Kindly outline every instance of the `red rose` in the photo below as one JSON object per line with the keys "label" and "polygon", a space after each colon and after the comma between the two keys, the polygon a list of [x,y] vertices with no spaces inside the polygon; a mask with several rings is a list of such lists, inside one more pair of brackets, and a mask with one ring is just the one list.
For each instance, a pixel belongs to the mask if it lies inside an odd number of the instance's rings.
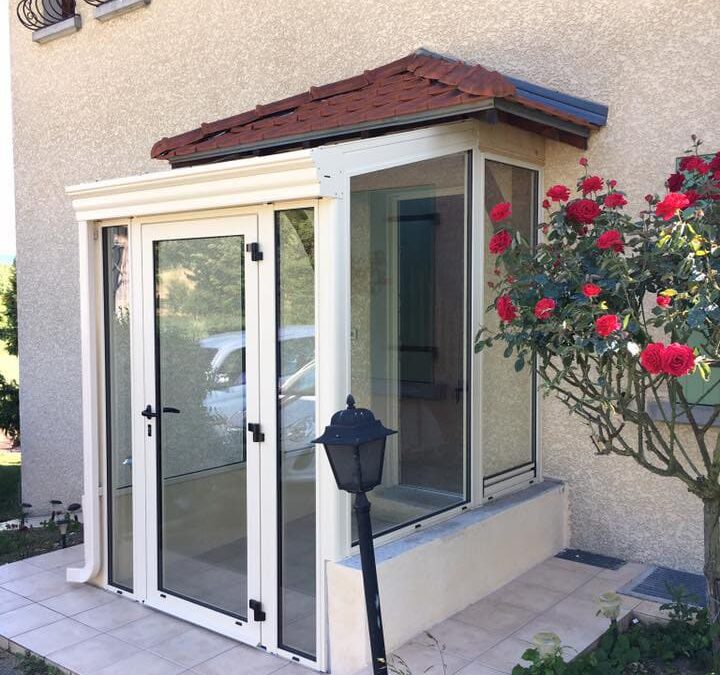
{"label": "red rose", "polygon": [[672,343],[663,350],[662,359],[663,372],[674,377],[680,377],[691,373],[695,367],[695,354],[691,347],[677,343]]}
{"label": "red rose", "polygon": [[489,247],[490,252],[496,255],[504,253],[512,244],[512,235],[507,230],[503,229],[493,235],[490,240]]}
{"label": "red rose", "polygon": [[700,157],[695,155],[683,158],[680,162],[679,167],[680,171],[696,171],[702,174],[706,174],[710,169],[709,165]]}
{"label": "red rose", "polygon": [[580,185],[583,195],[587,195],[588,193],[595,192],[602,190],[603,184],[603,179],[597,176],[589,176],[581,181]]}
{"label": "red rose", "polygon": [[617,183],[617,181],[613,179],[612,179],[608,181],[608,186],[612,189],[616,187]]}
{"label": "red rose", "polygon": [[666,182],[667,187],[670,192],[676,192],[680,191],[684,183],[685,178],[682,173],[678,172],[670,175]]}
{"label": "red rose", "polygon": [[663,372],[663,354],[665,350],[665,347],[663,343],[652,343],[647,345],[640,355],[640,362],[645,370],[652,374],[658,374]]}
{"label": "red rose", "polygon": [[708,166],[710,171],[716,172],[716,171],[720,170],[720,151],[714,155],[713,159],[709,162]]}
{"label": "red rose", "polygon": [[620,330],[621,324],[617,315],[613,314],[605,314],[596,319],[595,324],[595,329],[598,335],[602,337],[607,337],[614,332]]}
{"label": "red rose", "polygon": [[551,200],[556,202],[567,201],[570,196],[570,189],[566,186],[561,184],[557,184],[549,188],[546,194]]}
{"label": "red rose", "polygon": [[616,208],[621,207],[627,204],[627,201],[624,195],[618,192],[612,192],[607,195],[604,199],[604,204],[609,208]]}
{"label": "red rose", "polygon": [[490,219],[495,223],[499,222],[511,216],[512,212],[511,205],[509,202],[501,202],[492,207],[490,214]]}
{"label": "red rose", "polygon": [[548,210],[551,208],[551,204],[550,200],[546,198],[547,199],[544,199],[542,203],[542,207],[547,210]]}
{"label": "red rose", "polygon": [[650,205],[654,200],[654,196],[651,194],[647,194],[644,198],[646,202],[648,202]]}
{"label": "red rose", "polygon": [[588,163],[588,159],[586,157],[582,157],[579,161],[579,164],[584,167],[587,167]]}
{"label": "red rose", "polygon": [[595,201],[588,199],[578,199],[569,203],[567,207],[567,217],[571,220],[581,224],[592,224],[596,218],[600,215],[601,210]]}
{"label": "red rose", "polygon": [[602,291],[601,287],[595,284],[591,283],[587,283],[582,286],[582,293],[588,298],[593,298],[599,296]]}
{"label": "red rose", "polygon": [[552,313],[556,306],[555,300],[548,298],[541,298],[536,304],[534,310],[534,314],[538,319],[543,320],[548,319]]}
{"label": "red rose", "polygon": [[693,205],[700,197],[699,193],[695,190],[691,189],[685,192],[685,196],[687,197],[688,201],[688,207]]}
{"label": "red rose", "polygon": [[665,221],[669,220],[675,216],[678,210],[681,210],[685,208],[690,204],[689,200],[685,194],[680,192],[671,192],[660,202],[656,206],[655,212],[658,217],[662,217]]}
{"label": "red rose", "polygon": [[660,308],[665,308],[669,307],[672,301],[671,297],[661,295],[657,295],[656,299],[656,303]]}
{"label": "red rose", "polygon": [[599,236],[596,242],[597,249],[606,250],[612,249],[615,253],[622,253],[624,250],[624,242],[622,233],[617,230],[608,230]]}
{"label": "red rose", "polygon": [[509,295],[501,295],[496,302],[496,310],[502,322],[512,322],[517,316],[517,309]]}

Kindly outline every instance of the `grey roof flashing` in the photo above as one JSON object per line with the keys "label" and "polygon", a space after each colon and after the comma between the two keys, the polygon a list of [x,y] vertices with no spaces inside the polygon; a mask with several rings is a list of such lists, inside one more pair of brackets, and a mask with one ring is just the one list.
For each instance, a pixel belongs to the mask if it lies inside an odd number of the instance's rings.
{"label": "grey roof flashing", "polygon": [[94,8],[94,18],[100,21],[106,21],[117,16],[134,10],[146,5],[150,4],[151,0],[110,0]]}
{"label": "grey roof flashing", "polygon": [[43,28],[33,31],[32,36],[33,41],[40,44],[48,42],[78,31],[82,25],[82,20],[80,14],[76,14],[66,19]]}

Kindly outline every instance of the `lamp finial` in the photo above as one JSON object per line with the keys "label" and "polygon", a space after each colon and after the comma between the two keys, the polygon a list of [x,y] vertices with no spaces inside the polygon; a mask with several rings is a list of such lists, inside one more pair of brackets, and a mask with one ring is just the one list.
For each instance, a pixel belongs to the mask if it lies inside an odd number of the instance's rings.
{"label": "lamp finial", "polygon": [[347,397],[346,402],[348,409],[354,409],[355,407],[355,400],[354,398],[350,393]]}

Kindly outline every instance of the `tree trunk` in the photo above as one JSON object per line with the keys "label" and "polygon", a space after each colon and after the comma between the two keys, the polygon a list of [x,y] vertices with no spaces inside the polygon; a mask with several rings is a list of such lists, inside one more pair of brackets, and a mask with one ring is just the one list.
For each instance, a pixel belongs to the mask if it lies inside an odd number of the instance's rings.
{"label": "tree trunk", "polygon": [[[711,622],[719,622],[720,606],[720,499],[704,500],[704,575],[706,580],[708,601],[708,614]],[[716,659],[720,656],[720,636],[713,639],[713,653]]]}

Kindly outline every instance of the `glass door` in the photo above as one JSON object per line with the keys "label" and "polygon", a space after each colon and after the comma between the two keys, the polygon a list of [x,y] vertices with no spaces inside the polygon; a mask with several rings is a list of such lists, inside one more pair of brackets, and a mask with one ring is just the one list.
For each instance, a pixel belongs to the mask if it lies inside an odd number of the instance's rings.
{"label": "glass door", "polygon": [[257,241],[258,223],[255,214],[142,226],[145,410],[137,411],[143,418],[148,483],[147,598],[150,605],[252,644],[261,643],[260,532],[260,435],[248,432],[248,425],[259,422],[258,264],[252,260],[252,244]]}

